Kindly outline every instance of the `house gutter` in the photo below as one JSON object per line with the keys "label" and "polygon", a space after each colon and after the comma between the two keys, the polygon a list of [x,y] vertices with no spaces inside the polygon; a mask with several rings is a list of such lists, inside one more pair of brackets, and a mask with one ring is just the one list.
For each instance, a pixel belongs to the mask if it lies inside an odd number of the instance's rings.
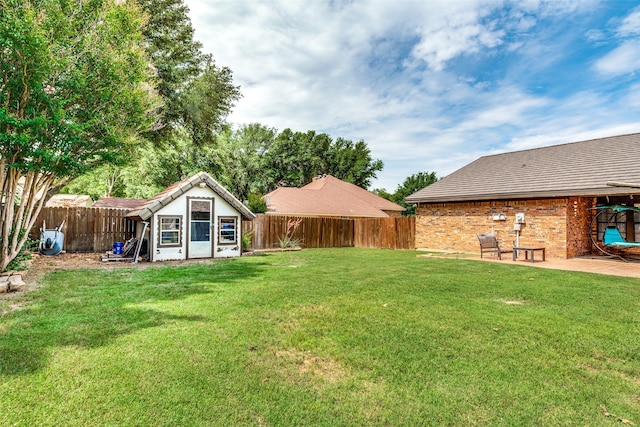
{"label": "house gutter", "polygon": [[636,183],[630,183],[614,181],[610,181],[605,184],[608,186],[619,187],[636,188],[640,188],[640,184]]}
{"label": "house gutter", "polygon": [[548,192],[507,193],[501,193],[461,196],[454,196],[432,197],[426,198],[422,197],[410,198],[404,199],[409,203],[432,203],[455,202],[489,201],[494,200],[512,200],[542,198],[560,198],[576,196],[588,197],[611,196],[633,194],[640,194],[640,184],[636,186],[611,186],[604,188],[600,188],[577,190],[569,190]]}

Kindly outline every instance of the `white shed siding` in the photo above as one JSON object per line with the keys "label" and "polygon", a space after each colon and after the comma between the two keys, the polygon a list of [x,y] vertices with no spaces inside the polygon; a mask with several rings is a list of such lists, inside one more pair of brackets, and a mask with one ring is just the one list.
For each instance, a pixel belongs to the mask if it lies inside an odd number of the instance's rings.
{"label": "white shed siding", "polygon": [[[213,228],[214,257],[218,258],[235,257],[241,255],[241,237],[242,221],[240,213],[222,198],[218,197],[215,201],[214,210],[215,216]],[[236,244],[231,245],[227,244],[219,244],[219,217],[236,217],[236,233],[237,239]]]}
{"label": "white shed siding", "polygon": [[[153,215],[151,238],[152,261],[179,260],[186,259],[189,220],[188,215],[188,198],[198,198],[213,199],[212,233],[211,234],[214,257],[232,257],[241,255],[241,216],[239,212],[215,192],[208,187],[195,187],[180,196]],[[181,216],[181,243],[179,247],[159,247],[160,222],[159,218],[165,216]],[[220,217],[235,217],[237,226],[237,244],[231,245],[218,245],[218,226]]]}

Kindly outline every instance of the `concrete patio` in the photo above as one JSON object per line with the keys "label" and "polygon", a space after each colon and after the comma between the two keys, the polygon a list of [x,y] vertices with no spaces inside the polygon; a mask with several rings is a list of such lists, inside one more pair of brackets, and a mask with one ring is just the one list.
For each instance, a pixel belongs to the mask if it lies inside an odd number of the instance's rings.
{"label": "concrete patio", "polygon": [[640,261],[630,262],[626,262],[618,259],[596,256],[567,259],[548,258],[544,261],[536,260],[535,264],[521,258],[514,262],[511,253],[503,254],[501,261],[495,256],[489,256],[485,255],[481,259],[479,254],[464,252],[448,252],[429,249],[420,249],[418,252],[420,257],[454,258],[510,264],[515,264],[535,268],[543,268],[594,273],[599,274],[640,278]]}

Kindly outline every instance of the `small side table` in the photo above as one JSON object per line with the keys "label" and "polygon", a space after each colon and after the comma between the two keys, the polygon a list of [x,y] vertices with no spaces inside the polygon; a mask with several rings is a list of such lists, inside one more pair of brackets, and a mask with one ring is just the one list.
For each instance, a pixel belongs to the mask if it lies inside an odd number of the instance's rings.
{"label": "small side table", "polygon": [[542,261],[545,261],[545,247],[514,247],[513,252],[513,261],[516,261],[518,255],[518,251],[523,251],[525,254],[525,260],[529,260],[532,264],[534,261],[534,255],[536,251],[542,252]]}

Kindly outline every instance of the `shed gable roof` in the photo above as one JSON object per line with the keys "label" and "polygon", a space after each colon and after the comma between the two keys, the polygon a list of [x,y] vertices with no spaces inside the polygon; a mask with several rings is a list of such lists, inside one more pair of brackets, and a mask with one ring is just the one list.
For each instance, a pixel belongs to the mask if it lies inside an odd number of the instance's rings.
{"label": "shed gable roof", "polygon": [[401,211],[405,209],[362,188],[329,175],[325,175],[301,188],[295,188],[281,187],[266,195],[267,201],[268,213],[303,215],[332,216],[382,217],[390,216],[383,211]]}
{"label": "shed gable roof", "polygon": [[608,182],[640,183],[640,134],[629,134],[500,154],[482,157],[431,185],[407,197],[408,203],[535,198],[544,197],[593,196],[640,193],[640,188],[607,186]]}
{"label": "shed gable roof", "polygon": [[236,198],[209,175],[205,172],[200,172],[195,175],[172,185],[130,212],[125,216],[135,218],[139,218],[143,220],[147,220],[160,210],[193,188],[203,183],[238,211],[244,219],[251,220],[255,218],[254,214]]}

